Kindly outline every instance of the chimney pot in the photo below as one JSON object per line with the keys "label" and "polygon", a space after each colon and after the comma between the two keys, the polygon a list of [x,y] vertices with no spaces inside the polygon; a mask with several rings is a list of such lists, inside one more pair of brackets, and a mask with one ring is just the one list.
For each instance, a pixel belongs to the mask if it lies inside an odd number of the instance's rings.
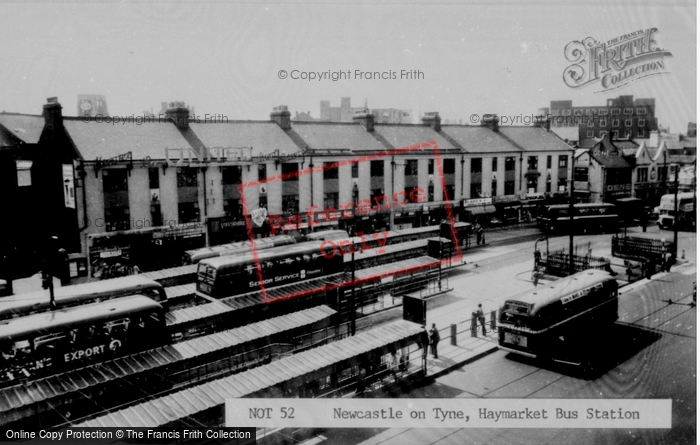
{"label": "chimney pot", "polygon": [[484,114],[482,117],[481,124],[482,126],[486,126],[490,128],[494,131],[498,131],[498,129],[499,117],[495,114]]}
{"label": "chimney pot", "polygon": [[178,129],[185,129],[189,128],[189,115],[190,111],[186,106],[185,108],[184,102],[170,102],[171,107],[166,110],[165,114],[166,118],[170,119],[174,123]]}
{"label": "chimney pot", "polygon": [[353,120],[360,123],[368,132],[372,132],[374,130],[375,116],[371,113],[365,108],[357,111],[353,117]]}
{"label": "chimney pot", "polygon": [[422,118],[422,121],[424,125],[432,127],[437,132],[441,131],[441,119],[438,112],[426,112]]}
{"label": "chimney pot", "polygon": [[279,105],[281,106],[274,107],[272,112],[270,114],[270,119],[275,122],[279,125],[281,129],[286,130],[291,130],[291,114],[288,110],[288,107],[285,105]]}

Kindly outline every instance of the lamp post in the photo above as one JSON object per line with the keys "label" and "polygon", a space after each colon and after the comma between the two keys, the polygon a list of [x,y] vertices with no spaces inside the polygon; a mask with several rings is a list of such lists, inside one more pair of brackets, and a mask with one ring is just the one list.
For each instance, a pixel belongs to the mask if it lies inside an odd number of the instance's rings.
{"label": "lamp post", "polygon": [[574,249],[574,202],[573,203],[574,197],[573,193],[574,185],[574,178],[573,173],[574,171],[575,153],[576,152],[572,153],[571,170],[569,193],[569,214],[570,218],[569,231],[569,272],[572,276],[575,272],[574,267],[574,259],[573,255]]}
{"label": "lamp post", "polygon": [[[351,254],[351,280],[352,286],[351,291],[350,312],[350,335],[354,337],[356,330],[356,318],[355,281],[355,249],[353,243],[350,244]],[[353,209],[353,214],[351,230],[351,239],[357,236],[356,226],[357,222],[356,205]],[[353,190],[354,200],[356,203],[359,193],[356,184]]]}
{"label": "lamp post", "polygon": [[676,165],[675,169],[674,190],[674,227],[674,248],[673,259],[677,258],[678,246],[678,227],[680,210],[678,207],[678,198],[679,180],[679,176],[680,166]]}

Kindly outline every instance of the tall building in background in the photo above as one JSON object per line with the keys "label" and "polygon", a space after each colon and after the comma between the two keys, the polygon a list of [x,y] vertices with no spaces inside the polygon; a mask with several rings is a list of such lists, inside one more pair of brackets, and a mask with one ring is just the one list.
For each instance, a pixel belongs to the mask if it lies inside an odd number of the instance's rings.
{"label": "tall building in background", "polygon": [[80,116],[88,115],[94,118],[96,115],[109,116],[108,112],[106,98],[104,95],[90,94],[79,94],[77,104],[78,110],[77,115]]}
{"label": "tall building in background", "polygon": [[356,113],[360,113],[369,110],[375,117],[376,123],[389,124],[414,123],[412,110],[403,110],[391,108],[383,108],[369,109],[366,99],[364,107],[352,107],[350,97],[341,97],[341,107],[330,107],[330,101],[320,101],[320,120],[331,122],[353,122],[353,118]]}
{"label": "tall building in background", "polygon": [[563,127],[577,128],[579,135],[578,139],[579,143],[586,139],[601,138],[607,134],[611,135],[612,139],[647,139],[652,131],[658,130],[658,123],[655,114],[655,98],[634,99],[630,94],[616,98],[607,99],[606,104],[598,106],[573,106],[572,100],[551,101],[550,106],[552,132],[559,134],[559,130]]}

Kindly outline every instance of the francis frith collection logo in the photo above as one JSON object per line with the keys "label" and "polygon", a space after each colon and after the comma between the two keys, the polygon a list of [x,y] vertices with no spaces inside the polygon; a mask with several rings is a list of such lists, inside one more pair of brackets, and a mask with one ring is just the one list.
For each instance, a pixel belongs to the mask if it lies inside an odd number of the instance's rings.
{"label": "francis frith collection logo", "polygon": [[565,84],[572,88],[578,88],[592,84],[598,84],[603,88],[595,92],[602,92],[616,89],[624,86],[636,80],[651,76],[668,73],[664,57],[673,55],[668,51],[660,48],[654,38],[657,28],[649,28],[635,31],[604,42],[598,41],[591,37],[570,42],[565,48],[565,56],[568,61],[573,63],[564,70],[563,77]]}

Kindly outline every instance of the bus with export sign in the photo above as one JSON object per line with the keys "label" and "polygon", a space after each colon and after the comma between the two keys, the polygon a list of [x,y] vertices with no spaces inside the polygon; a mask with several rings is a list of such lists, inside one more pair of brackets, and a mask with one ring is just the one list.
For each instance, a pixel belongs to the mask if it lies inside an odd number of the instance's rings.
{"label": "bus with export sign", "polygon": [[590,269],[572,275],[506,300],[501,308],[498,332],[498,343],[501,350],[538,359],[545,359],[572,365],[586,365],[593,356],[585,352],[595,346],[594,333],[602,333],[618,319],[618,282],[605,271]]}
{"label": "bus with export sign", "polygon": [[574,232],[605,231],[613,231],[617,229],[619,225],[619,213],[617,208],[614,204],[606,203],[581,203],[571,206],[567,204],[559,205],[553,205],[546,207],[540,214],[537,219],[540,230],[553,232],[562,231],[567,232],[572,229]]}

